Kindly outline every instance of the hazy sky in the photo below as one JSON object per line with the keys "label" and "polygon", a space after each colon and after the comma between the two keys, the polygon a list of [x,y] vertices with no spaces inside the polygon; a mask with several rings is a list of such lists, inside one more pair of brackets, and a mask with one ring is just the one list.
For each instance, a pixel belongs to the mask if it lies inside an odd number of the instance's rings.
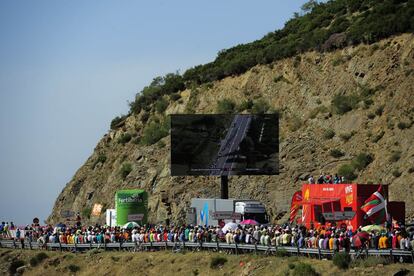
{"label": "hazy sky", "polygon": [[13,221],[18,225],[29,224],[35,215],[42,221],[47,218],[59,193],[92,152],[99,139],[108,131],[111,120],[117,115],[127,113],[129,108],[127,102],[133,100],[136,93],[151,81],[153,77],[178,70],[182,72],[192,66],[212,61],[219,50],[258,39],[269,32],[280,28],[305,1],[293,0],[288,1],[262,0],[253,1],[235,0],[220,0],[199,1],[191,0],[163,1],[49,0],[1,0],[0,8],[0,220]]}

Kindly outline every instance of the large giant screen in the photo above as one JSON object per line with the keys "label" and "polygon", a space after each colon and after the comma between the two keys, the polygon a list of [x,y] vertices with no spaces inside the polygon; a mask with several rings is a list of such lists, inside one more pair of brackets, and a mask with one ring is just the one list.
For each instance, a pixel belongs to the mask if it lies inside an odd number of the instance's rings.
{"label": "large giant screen", "polygon": [[250,175],[273,175],[278,174],[279,135],[279,125],[278,114],[263,114],[257,115],[243,114],[233,115],[211,114],[179,114],[171,116],[171,175],[176,176],[206,175],[213,176]]}

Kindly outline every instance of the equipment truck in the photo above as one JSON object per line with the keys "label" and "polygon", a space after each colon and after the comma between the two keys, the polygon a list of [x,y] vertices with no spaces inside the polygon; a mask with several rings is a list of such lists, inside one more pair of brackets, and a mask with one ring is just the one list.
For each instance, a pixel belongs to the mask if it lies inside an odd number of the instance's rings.
{"label": "equipment truck", "polygon": [[193,198],[191,201],[191,205],[187,214],[187,223],[195,225],[222,226],[228,222],[235,222],[237,223],[244,220],[251,219],[256,221],[260,224],[266,224],[269,222],[265,207],[260,201],[241,199],[226,199],[204,198]]}

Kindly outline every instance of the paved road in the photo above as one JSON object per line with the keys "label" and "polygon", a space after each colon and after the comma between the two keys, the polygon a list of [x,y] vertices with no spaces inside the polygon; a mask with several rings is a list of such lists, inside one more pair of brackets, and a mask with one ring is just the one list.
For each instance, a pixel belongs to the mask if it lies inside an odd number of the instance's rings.
{"label": "paved road", "polygon": [[232,171],[237,162],[233,162],[232,159],[235,160],[236,155],[232,153],[238,151],[240,143],[245,137],[249,129],[251,121],[251,116],[245,115],[236,115],[233,120],[228,130],[226,137],[221,141],[221,145],[214,162],[213,163],[211,169],[213,170],[209,175],[220,175],[225,176],[234,175],[238,173]]}

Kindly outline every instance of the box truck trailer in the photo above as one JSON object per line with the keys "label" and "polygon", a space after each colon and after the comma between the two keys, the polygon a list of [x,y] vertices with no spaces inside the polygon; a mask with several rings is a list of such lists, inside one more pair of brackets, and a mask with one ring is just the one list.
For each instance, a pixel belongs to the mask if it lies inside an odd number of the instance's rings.
{"label": "box truck trailer", "polygon": [[244,220],[249,219],[255,220],[260,224],[267,224],[269,221],[265,206],[260,201],[240,199],[226,199],[204,198],[193,198],[191,201],[191,205],[187,214],[187,223],[195,225],[211,225],[215,226],[218,225],[223,226],[225,223],[233,221],[237,223]]}

